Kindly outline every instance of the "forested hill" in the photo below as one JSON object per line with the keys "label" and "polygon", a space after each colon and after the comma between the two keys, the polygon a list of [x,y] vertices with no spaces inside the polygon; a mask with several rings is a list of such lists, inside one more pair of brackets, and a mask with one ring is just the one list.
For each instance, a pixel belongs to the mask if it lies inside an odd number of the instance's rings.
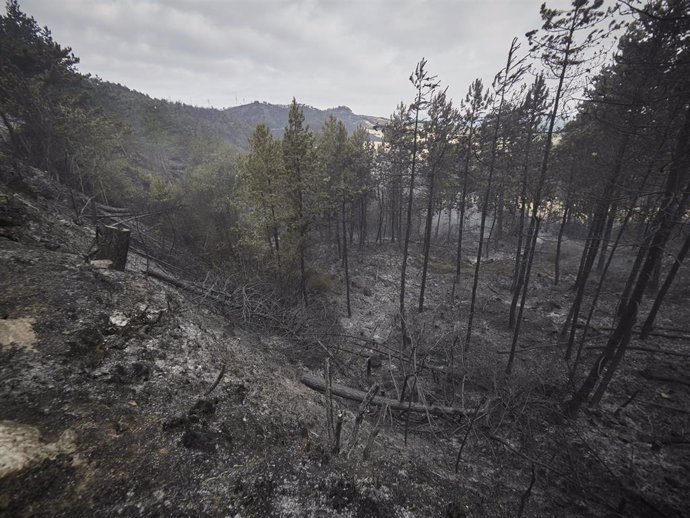
{"label": "forested hill", "polygon": [[[344,124],[346,129],[351,133],[359,127],[365,128],[373,140],[379,140],[380,134],[376,128],[382,126],[387,120],[381,117],[354,114],[348,106],[340,106],[323,110],[309,106],[304,106],[303,111],[306,124],[314,131],[318,132],[323,126],[329,116],[333,116]],[[289,105],[278,105],[256,101],[249,104],[229,108],[224,111],[233,118],[244,122],[253,128],[260,123],[267,125],[275,137],[282,136],[288,117]]]}
{"label": "forested hill", "polygon": [[[287,123],[289,106],[256,101],[252,103],[225,109],[197,107],[181,103],[152,98],[147,95],[118,84],[103,81],[96,84],[96,101],[110,115],[118,118],[129,127],[131,144],[146,153],[147,146],[170,148],[173,155],[182,151],[195,139],[209,139],[222,141],[241,151],[248,150],[249,139],[257,124],[266,124],[275,137],[281,137]],[[386,118],[355,114],[346,105],[323,110],[310,106],[303,106],[305,122],[317,134],[331,115],[341,121],[350,133],[361,127],[365,128],[373,140],[378,140],[379,128],[386,122]]]}
{"label": "forested hill", "polygon": [[[202,159],[200,155],[208,154],[211,147],[215,151],[219,146],[241,152],[248,150],[250,136],[257,124],[265,123],[276,137],[282,136],[288,117],[288,106],[256,101],[250,104],[225,109],[205,108],[154,98],[121,85],[104,81],[94,81],[94,103],[110,117],[118,121],[125,130],[125,148],[128,153],[130,167],[140,172],[154,172],[168,179],[180,179],[189,168]],[[319,132],[328,117],[332,115],[342,122],[350,133],[361,126],[367,130],[373,140],[380,140],[376,127],[383,124],[385,120],[381,118],[354,114],[348,107],[342,106],[323,110],[305,105],[304,109],[305,121],[315,132]]]}
{"label": "forested hill", "polygon": [[243,151],[247,146],[253,127],[221,110],[209,108],[202,108],[154,98],[121,85],[107,82],[95,82],[93,103],[110,118],[119,122],[124,129],[124,148],[127,152],[130,167],[142,171],[157,172],[170,179],[181,177],[190,166],[198,161],[199,155],[208,153],[210,148],[223,147]]}
{"label": "forested hill", "polygon": [[111,115],[116,115],[129,125],[132,133],[140,138],[158,140],[166,138],[172,139],[176,137],[186,140],[199,136],[219,138],[239,149],[244,149],[254,126],[224,111],[212,108],[205,108],[192,106],[178,102],[173,102],[154,98],[121,85],[103,81],[97,84],[95,101]]}

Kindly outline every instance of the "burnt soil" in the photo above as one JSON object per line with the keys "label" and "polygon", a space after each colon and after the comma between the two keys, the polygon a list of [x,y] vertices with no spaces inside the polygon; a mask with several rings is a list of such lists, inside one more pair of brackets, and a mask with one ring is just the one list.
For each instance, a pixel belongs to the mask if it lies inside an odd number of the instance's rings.
{"label": "burnt soil", "polygon": [[[144,260],[132,253],[125,273],[96,267],[84,259],[95,233],[70,210],[66,193],[38,171],[5,177],[0,190],[0,329],[5,337],[0,345],[0,516],[348,516],[516,516],[524,499],[524,516],[687,516],[690,512],[690,416],[687,340],[657,336],[632,345],[667,350],[677,355],[631,351],[599,407],[585,409],[576,420],[568,420],[560,410],[572,388],[555,334],[568,308],[572,280],[567,273],[560,287],[552,286],[550,243],[540,252],[527,307],[516,368],[510,379],[503,375],[511,334],[506,325],[511,264],[509,255],[493,251],[482,272],[472,346],[466,354],[452,345],[456,334],[464,335],[472,264],[465,264],[455,300],[449,298],[454,275],[451,247],[435,246],[425,313],[409,312],[413,343],[401,364],[396,316],[400,257],[396,245],[374,245],[352,255],[353,318],[343,318],[343,286],[340,262],[314,262],[314,304],[339,319],[337,325],[289,333],[228,317],[195,295],[145,275]],[[331,356],[336,381],[364,390],[376,381],[388,397],[398,397],[403,379],[417,364],[417,385],[410,391],[414,400],[479,410],[455,474],[456,456],[470,419],[387,413],[368,459],[361,452],[380,414],[374,407],[365,418],[358,443],[350,455],[334,455],[327,440],[325,397],[299,383],[302,372],[320,373],[325,356]],[[669,328],[687,327],[688,276],[684,276],[670,295],[658,326]],[[589,345],[602,345],[623,277],[621,272],[607,289]],[[358,403],[333,402],[345,417],[343,442],[349,441]],[[420,263],[414,258],[409,271],[409,308],[416,307]],[[566,248],[564,272],[576,270],[578,245]],[[597,350],[585,350],[583,365],[589,368]],[[366,358],[376,359],[367,376]],[[628,257],[623,257],[617,267],[623,273]],[[528,494],[532,471],[536,480]]]}

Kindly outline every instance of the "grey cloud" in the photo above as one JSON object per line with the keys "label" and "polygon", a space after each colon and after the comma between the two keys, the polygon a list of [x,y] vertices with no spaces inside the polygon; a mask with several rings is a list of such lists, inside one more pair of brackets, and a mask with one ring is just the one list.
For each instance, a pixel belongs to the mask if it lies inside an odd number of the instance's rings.
{"label": "grey cloud", "polygon": [[[456,99],[463,97],[468,85],[477,75],[489,82],[502,63],[510,40],[539,25],[539,0],[351,0],[244,0],[238,1],[194,0],[24,0],[21,7],[51,29],[57,41],[72,47],[82,61],[82,70],[145,92],[153,96],[218,106],[258,100],[286,103],[295,95],[299,101],[323,107],[347,104],[357,112],[388,116],[400,100],[408,101],[414,95],[407,78],[422,55],[428,59],[430,72],[437,74]],[[555,5],[568,5],[567,0],[558,0]]]}

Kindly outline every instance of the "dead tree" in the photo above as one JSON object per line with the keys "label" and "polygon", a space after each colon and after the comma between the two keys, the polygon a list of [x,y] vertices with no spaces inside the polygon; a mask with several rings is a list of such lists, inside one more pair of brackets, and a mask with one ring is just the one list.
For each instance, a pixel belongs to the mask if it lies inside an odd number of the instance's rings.
{"label": "dead tree", "polygon": [[509,49],[506,66],[496,77],[496,81],[499,85],[499,99],[492,140],[487,182],[484,194],[480,223],[479,238],[468,320],[466,336],[464,346],[465,351],[469,350],[476,303],[476,299],[484,238],[492,186],[492,182],[497,158],[499,134],[505,98],[508,88],[517,82],[525,70],[522,64],[525,59],[515,60],[515,54],[519,48],[518,39],[514,38]]}
{"label": "dead tree", "polygon": [[465,112],[464,116],[466,125],[468,123],[468,132],[465,150],[461,197],[459,203],[459,212],[458,237],[456,263],[456,273],[453,284],[451,298],[454,300],[457,285],[459,281],[461,270],[462,249],[468,184],[470,172],[470,166],[474,143],[473,139],[476,125],[488,100],[488,94],[483,93],[483,87],[481,79],[476,79],[471,85],[464,101]]}
{"label": "dead tree", "polygon": [[[674,159],[670,166],[660,210],[657,215],[654,233],[648,248],[644,247],[640,251],[645,257],[629,301],[623,313],[609,339],[605,348],[595,362],[589,374],[566,408],[570,415],[575,415],[583,403],[589,398],[598,382],[599,386],[590,403],[597,404],[601,398],[621,361],[629,344],[632,334],[632,329],[636,322],[640,305],[654,268],[661,259],[665,247],[676,221],[676,213],[679,196],[690,167],[690,104],[684,112],[684,123],[678,135],[675,148]],[[690,183],[684,189],[690,192]]]}
{"label": "dead tree", "polygon": [[407,219],[401,268],[400,299],[400,312],[402,336],[401,347],[405,348],[409,340],[405,312],[405,295],[407,264],[412,223],[415,174],[418,156],[418,137],[420,118],[420,114],[428,104],[428,96],[440,85],[436,80],[436,76],[429,76],[425,69],[426,61],[423,57],[416,67],[414,74],[410,76],[410,80],[417,90],[415,101],[410,109],[414,111],[413,144],[407,205]]}

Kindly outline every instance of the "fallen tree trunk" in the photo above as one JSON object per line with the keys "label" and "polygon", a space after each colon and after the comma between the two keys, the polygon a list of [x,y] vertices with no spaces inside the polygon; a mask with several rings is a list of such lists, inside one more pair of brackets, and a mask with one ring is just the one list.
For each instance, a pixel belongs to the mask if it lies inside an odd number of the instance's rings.
{"label": "fallen tree trunk", "polygon": [[176,287],[187,290],[191,291],[198,292],[200,288],[196,286],[171,276],[155,270],[150,270],[146,272],[146,275],[168,283]]}
{"label": "fallen tree trunk", "polygon": [[[380,396],[375,396],[370,403],[377,406],[388,405],[391,410],[402,411],[408,411],[418,413],[427,413],[439,416],[463,416],[467,413],[464,409],[455,407],[431,406],[426,406],[418,403],[400,402],[394,399],[385,398]],[[367,394],[363,391],[358,390],[341,384],[333,383],[331,389],[333,395],[354,401],[362,402],[365,398]],[[304,374],[299,380],[308,387],[319,392],[325,393],[327,389],[326,381],[322,378],[307,374]]]}

